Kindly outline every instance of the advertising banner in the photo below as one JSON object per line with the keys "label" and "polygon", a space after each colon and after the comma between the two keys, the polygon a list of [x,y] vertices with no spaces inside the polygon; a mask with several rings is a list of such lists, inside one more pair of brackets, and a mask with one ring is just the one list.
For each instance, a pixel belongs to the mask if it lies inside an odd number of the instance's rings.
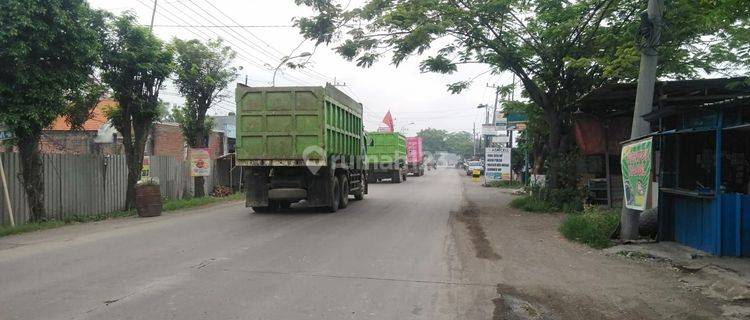
{"label": "advertising banner", "polygon": [[505,180],[508,181],[511,179],[511,148],[486,148],[485,153],[485,179],[486,183],[493,181]]}
{"label": "advertising banner", "polygon": [[647,195],[649,194],[650,182],[652,167],[652,137],[628,143],[622,146],[621,161],[625,206],[630,209],[643,211],[646,207]]}
{"label": "advertising banner", "polygon": [[198,176],[210,176],[211,168],[210,149],[206,148],[190,148],[190,164],[191,176],[195,177]]}

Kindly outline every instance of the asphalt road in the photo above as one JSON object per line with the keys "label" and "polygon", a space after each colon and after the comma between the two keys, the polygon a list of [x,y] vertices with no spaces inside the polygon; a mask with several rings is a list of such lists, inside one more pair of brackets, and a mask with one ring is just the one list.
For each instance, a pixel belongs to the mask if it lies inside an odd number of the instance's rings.
{"label": "asphalt road", "polygon": [[330,214],[297,208],[283,213],[255,215],[241,203],[235,202],[151,218],[130,218],[62,228],[0,239],[0,318],[5,319],[465,319],[464,310],[472,301],[461,301],[465,290],[493,290],[482,285],[466,283],[460,274],[449,223],[450,213],[461,206],[461,177],[453,170],[429,171],[425,177],[410,177],[404,184],[373,184],[365,201],[351,201],[349,208]]}

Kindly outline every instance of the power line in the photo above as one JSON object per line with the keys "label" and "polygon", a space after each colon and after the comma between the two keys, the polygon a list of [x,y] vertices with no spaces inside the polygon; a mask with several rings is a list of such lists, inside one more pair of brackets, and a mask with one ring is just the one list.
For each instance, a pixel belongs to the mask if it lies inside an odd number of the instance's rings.
{"label": "power line", "polygon": [[[286,56],[286,54],[272,46],[261,38],[256,35],[245,27],[242,28],[250,35],[265,45],[270,49],[282,56]],[[225,13],[208,0],[203,0],[207,3],[230,21],[240,27],[240,24],[231,17]],[[308,68],[311,72],[317,74],[321,77],[326,81],[331,78],[319,72],[312,68]],[[187,0],[194,4],[196,4],[191,0]]]}
{"label": "power line", "polygon": [[[253,56],[253,58],[261,62],[259,63],[246,56],[244,52],[240,51],[237,51],[237,57],[262,71],[269,72],[269,70],[263,65],[264,61],[263,60]],[[173,23],[179,23],[170,17],[173,17],[187,24],[187,22],[179,16],[168,11],[165,11],[171,15],[167,16],[164,12],[164,10],[160,10],[157,14]],[[194,35],[202,38],[205,40],[210,40],[214,37],[208,34],[207,34],[198,28],[193,28],[195,32],[188,29],[184,29]],[[303,85],[306,82],[290,75],[283,75],[288,79]],[[238,48],[242,49],[242,46],[225,39],[227,43]],[[150,9],[150,6],[141,0],[136,0],[142,5]],[[221,35],[210,30],[208,30],[216,36],[221,37]],[[187,14],[179,8],[174,7],[179,11],[188,16]]]}
{"label": "power line", "polygon": [[155,24],[154,27],[171,28],[183,28],[187,27],[198,28],[294,28],[294,26],[280,25],[193,25],[185,25],[171,24],[173,25],[165,24]]}
{"label": "power line", "polygon": [[[281,60],[271,54],[266,50],[260,46],[246,40],[240,33],[233,29],[220,29],[234,38],[248,46],[252,50],[254,50],[265,56],[270,58],[275,61],[279,61]],[[198,9],[204,12],[219,23],[223,22],[221,20],[191,0],[187,0]],[[180,4],[203,19],[211,23],[215,23],[204,16],[204,15],[190,7],[187,4],[180,2]],[[315,76],[306,73],[301,69],[296,70],[314,79]],[[251,56],[267,64],[263,59],[252,55]],[[257,38],[258,37],[248,31],[253,37]],[[175,8],[186,14],[186,13],[175,6]],[[263,43],[269,46],[265,41],[259,40]],[[269,66],[274,66],[277,64],[274,62]],[[233,32],[234,34],[227,32],[229,31]]]}

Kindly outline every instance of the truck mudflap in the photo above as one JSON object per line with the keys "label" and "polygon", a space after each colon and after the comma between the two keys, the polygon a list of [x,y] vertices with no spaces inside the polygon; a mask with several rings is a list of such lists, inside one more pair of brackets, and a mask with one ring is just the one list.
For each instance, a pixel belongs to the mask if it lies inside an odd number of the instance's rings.
{"label": "truck mudflap", "polygon": [[315,207],[319,207],[330,206],[332,201],[331,192],[334,179],[331,170],[327,167],[323,167],[317,172],[309,177],[310,179],[308,186],[307,199],[308,206]]}
{"label": "truck mudflap", "polygon": [[269,190],[268,179],[270,169],[266,167],[250,167],[245,171],[246,207],[265,207],[269,205],[268,188]]}

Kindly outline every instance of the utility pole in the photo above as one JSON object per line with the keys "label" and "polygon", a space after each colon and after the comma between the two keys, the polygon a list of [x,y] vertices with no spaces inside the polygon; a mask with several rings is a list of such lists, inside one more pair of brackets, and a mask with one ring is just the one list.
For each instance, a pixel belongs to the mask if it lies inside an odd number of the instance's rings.
{"label": "utility pole", "polygon": [[473,152],[474,160],[476,157],[476,122],[474,122],[473,127],[472,143],[473,145]]}
{"label": "utility pole", "polygon": [[487,84],[487,87],[490,88],[494,88],[495,90],[495,99],[494,103],[493,114],[492,118],[494,119],[492,121],[493,127],[496,123],[496,118],[498,105],[499,99],[499,95],[500,93],[499,88],[497,85],[493,85]]}
{"label": "utility pole", "polygon": [[150,23],[149,30],[152,31],[154,23],[156,9],[157,7],[157,1],[159,0],[154,0],[154,4],[152,14],[151,21]]}
{"label": "utility pole", "polygon": [[[641,117],[652,111],[657,65],[657,53],[656,48],[659,43],[661,31],[663,4],[663,0],[649,0],[647,11],[641,14],[641,26],[639,32],[641,55],[638,84],[634,109],[630,140],[639,138],[648,134],[650,130],[649,123]],[[621,227],[620,236],[622,240],[633,240],[639,238],[639,225],[640,211],[629,209],[623,204],[620,221]]]}

